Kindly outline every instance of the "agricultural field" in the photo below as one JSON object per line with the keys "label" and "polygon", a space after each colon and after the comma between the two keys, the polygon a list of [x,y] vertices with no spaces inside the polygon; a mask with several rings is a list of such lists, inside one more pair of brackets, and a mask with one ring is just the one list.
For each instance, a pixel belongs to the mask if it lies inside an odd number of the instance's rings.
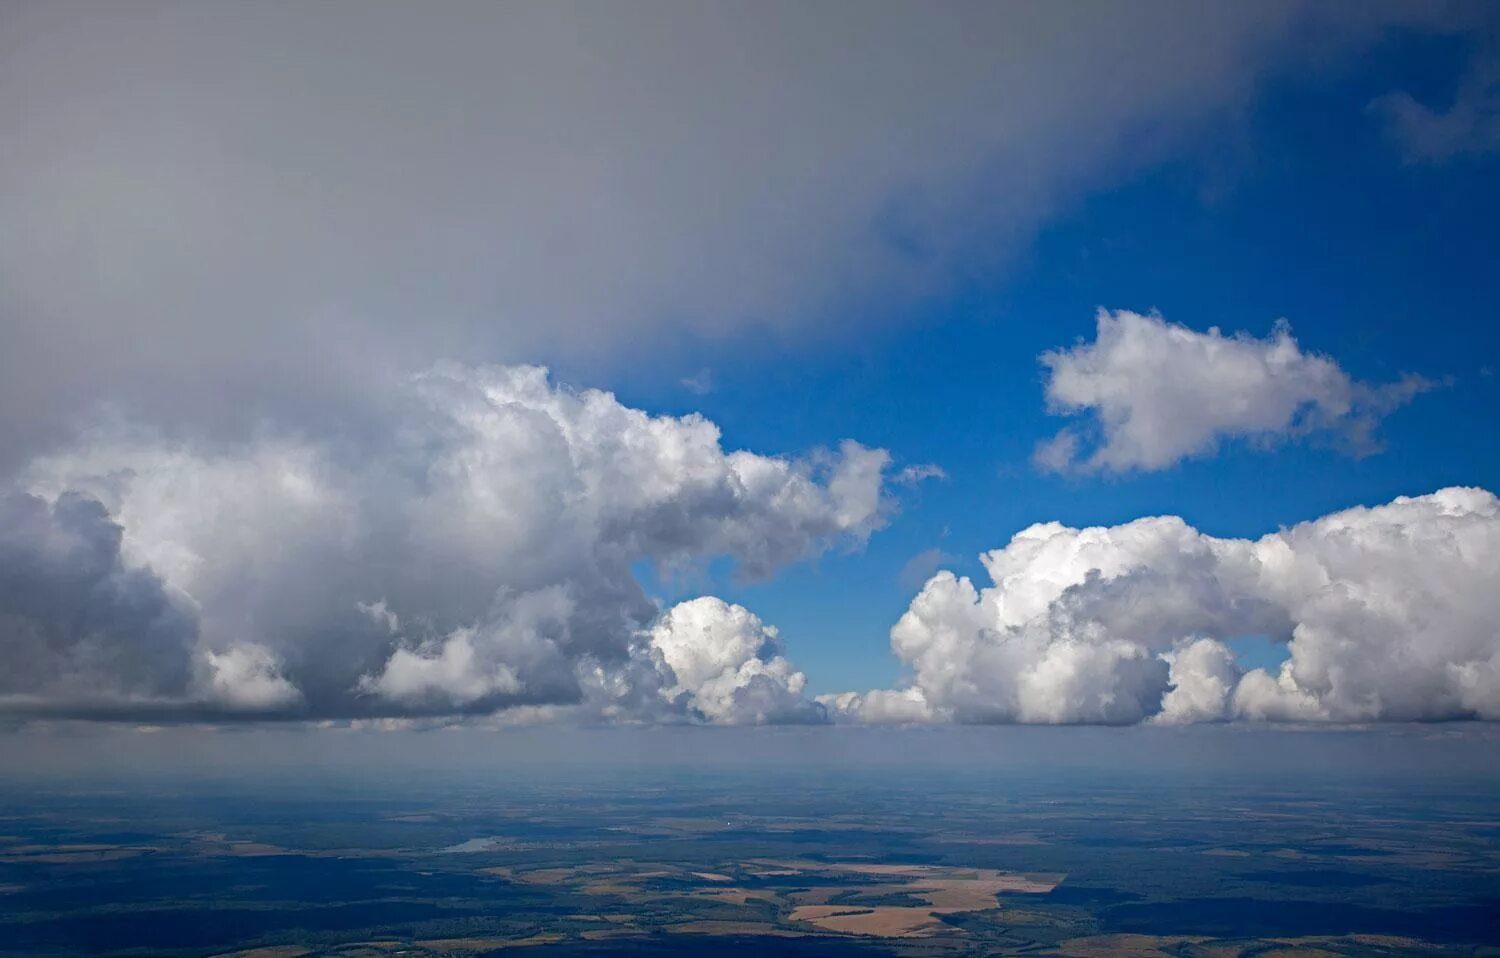
{"label": "agricultural field", "polygon": [[863,779],[724,774],[600,779],[561,774],[500,783],[465,780],[403,784],[186,783],[149,793],[121,788],[6,788],[0,808],[0,955],[231,956],[238,958],[516,955],[902,955],[1211,956],[1500,954],[1500,817],[1490,788],[1429,790],[1356,783],[1289,784],[1257,789],[1115,777],[1088,782],[968,776],[945,782],[940,792],[873,774]]}

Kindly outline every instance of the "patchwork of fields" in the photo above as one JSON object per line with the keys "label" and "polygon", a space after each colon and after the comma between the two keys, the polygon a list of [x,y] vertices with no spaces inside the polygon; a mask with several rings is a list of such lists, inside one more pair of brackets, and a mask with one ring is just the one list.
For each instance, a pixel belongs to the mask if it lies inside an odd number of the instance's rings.
{"label": "patchwork of fields", "polygon": [[4,790],[0,816],[0,955],[333,956],[536,954],[541,956],[722,954],[861,955],[1251,956],[1484,954],[1500,945],[1500,815],[1488,788],[1432,794],[1374,785],[1289,785],[1249,792],[1190,783],[972,778],[946,783],[941,802],[901,782],[725,775],[662,781],[542,779],[501,784],[472,781],[381,787],[188,784],[151,795],[99,788]]}

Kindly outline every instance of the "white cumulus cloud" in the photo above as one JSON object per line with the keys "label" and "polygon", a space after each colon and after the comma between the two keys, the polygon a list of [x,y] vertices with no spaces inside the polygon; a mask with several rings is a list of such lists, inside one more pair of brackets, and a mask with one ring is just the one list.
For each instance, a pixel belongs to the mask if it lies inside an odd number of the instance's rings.
{"label": "white cumulus cloud", "polygon": [[1416,376],[1374,387],[1352,379],[1333,359],[1302,350],[1285,321],[1264,339],[1241,333],[1226,336],[1216,326],[1202,333],[1155,315],[1099,310],[1095,341],[1044,353],[1040,360],[1047,370],[1046,400],[1054,414],[1087,416],[1082,426],[1069,426],[1038,447],[1033,460],[1041,469],[1125,472],[1165,469],[1188,457],[1212,453],[1223,440],[1240,439],[1267,444],[1291,437],[1322,434],[1361,454],[1376,448],[1373,432],[1383,416],[1432,384]]}
{"label": "white cumulus cloud", "polygon": [[[836,718],[856,720],[1071,723],[1185,722],[1236,719],[1345,722],[1500,718],[1500,590],[1495,589],[1495,570],[1500,567],[1500,499],[1481,489],[1451,488],[1373,508],[1353,508],[1252,540],[1209,537],[1176,517],[1146,518],[1118,526],[1077,529],[1050,522],[1024,529],[1008,545],[980,557],[992,581],[985,587],[943,570],[931,578],[891,632],[892,647],[914,676],[910,688],[822,698]],[[1285,645],[1289,657],[1276,673],[1241,668],[1225,643],[1240,636],[1266,636]]]}
{"label": "white cumulus cloud", "polygon": [[823,715],[822,707],[803,698],[805,675],[795,670],[781,653],[777,630],[743,607],[709,595],[678,604],[666,612],[649,632],[650,646],[672,671],[676,683],[662,691],[669,698],[684,698],[689,709],[713,722],[733,724],[820,720]]}
{"label": "white cumulus cloud", "polygon": [[889,454],[851,442],[798,459],[724,450],[716,425],[699,416],[654,416],[621,404],[612,394],[557,387],[542,368],[445,366],[409,380],[391,400],[391,427],[361,442],[273,433],[239,443],[184,443],[120,425],[100,429],[74,448],[30,463],[0,503],[0,642],[12,679],[0,680],[0,707],[65,713],[271,714],[340,719],[486,714],[516,706],[580,710],[600,717],[770,721],[821,717],[821,710],[799,698],[804,678],[774,653],[774,633],[743,609],[704,599],[660,615],[633,575],[637,562],[676,567],[726,555],[743,575],[758,576],[831,547],[859,545],[889,518]]}

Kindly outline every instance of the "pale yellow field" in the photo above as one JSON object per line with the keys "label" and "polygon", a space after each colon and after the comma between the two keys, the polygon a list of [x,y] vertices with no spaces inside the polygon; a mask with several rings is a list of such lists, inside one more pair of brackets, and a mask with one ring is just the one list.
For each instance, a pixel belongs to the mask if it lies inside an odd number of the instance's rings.
{"label": "pale yellow field", "polygon": [[0,863],[11,864],[77,864],[118,861],[157,851],[156,847],[146,846],[72,845],[41,846],[26,845],[5,849],[4,854],[0,854]]}
{"label": "pale yellow field", "polygon": [[579,935],[586,940],[596,941],[635,937],[642,933],[637,929],[624,927],[593,929],[582,931]]}
{"label": "pale yellow field", "polygon": [[697,891],[694,895],[696,897],[739,905],[744,905],[753,900],[760,901],[775,902],[778,897],[775,893],[764,889],[722,888],[714,888]]}
{"label": "pale yellow field", "polygon": [[1174,958],[1184,946],[1193,945],[1210,940],[1202,937],[1188,936],[1162,936],[1127,934],[1092,936],[1067,940],[1056,946],[1055,953],[1063,958]]}
{"label": "pale yellow field", "polygon": [[527,947],[555,943],[564,939],[560,934],[543,933],[519,939],[478,938],[428,939],[413,942],[417,946],[425,949],[445,952],[483,952],[502,949]]}
{"label": "pale yellow field", "polygon": [[576,877],[579,872],[576,868],[559,868],[537,869],[516,874],[514,879],[530,884],[544,884],[549,885],[565,883]]}
{"label": "pale yellow field", "polygon": [[802,921],[827,930],[845,933],[885,937],[911,937],[942,926],[930,909],[924,908],[883,906],[860,908],[844,905],[810,905],[796,908],[789,917],[794,921]]}
{"label": "pale yellow field", "polygon": [[667,926],[667,931],[679,934],[728,935],[755,935],[771,937],[805,937],[806,933],[791,929],[782,928],[770,923],[762,922],[742,922],[703,920]]}
{"label": "pale yellow field", "polygon": [[267,946],[231,952],[213,956],[213,958],[300,958],[311,953],[311,949],[301,946],[290,945],[288,946]]}

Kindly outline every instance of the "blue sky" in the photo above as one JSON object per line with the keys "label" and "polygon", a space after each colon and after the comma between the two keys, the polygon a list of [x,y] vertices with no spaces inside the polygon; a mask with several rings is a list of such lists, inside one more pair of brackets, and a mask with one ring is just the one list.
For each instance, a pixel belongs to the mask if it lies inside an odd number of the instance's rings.
{"label": "blue sky", "polygon": [[[793,351],[755,340],[700,344],[682,358],[683,375],[710,368],[714,391],[698,396],[646,369],[613,383],[624,399],[658,409],[700,410],[723,427],[726,445],[754,449],[805,449],[844,435],[889,448],[905,462],[937,462],[950,477],[904,496],[900,515],[857,554],[832,554],[746,586],[720,568],[707,579],[713,591],[758,610],[779,628],[819,691],[889,685],[902,666],[887,653],[888,631],[915,591],[900,575],[908,560],[930,548],[951,555],[943,567],[984,577],[975,557],[1033,522],[1055,519],[1071,525],[1113,524],[1145,515],[1177,514],[1213,535],[1253,537],[1336,510],[1457,485],[1500,486],[1500,326],[1491,317],[1500,287],[1495,261],[1500,198],[1496,155],[1457,158],[1438,165],[1408,162],[1366,104],[1391,88],[1419,90],[1436,107],[1448,102],[1466,66],[1462,42],[1406,35],[1337,70],[1268,83],[1238,114],[1207,125],[1173,156],[1087,197],[1051,222],[1010,267],[960,282],[943,301],[923,304],[909,322],[846,342]],[[1158,312],[1172,322],[1265,336],[1277,318],[1287,318],[1303,348],[1332,356],[1358,380],[1383,381],[1411,372],[1450,382],[1383,420],[1380,452],[1358,458],[1317,443],[1285,442],[1268,451],[1231,441],[1216,454],[1160,472],[1059,478],[1031,468],[1031,449],[1060,425],[1045,409],[1039,353],[1091,337],[1099,306]],[[1251,653],[1255,665],[1286,655],[1278,649]],[[703,580],[678,583],[683,595],[704,590]]]}

